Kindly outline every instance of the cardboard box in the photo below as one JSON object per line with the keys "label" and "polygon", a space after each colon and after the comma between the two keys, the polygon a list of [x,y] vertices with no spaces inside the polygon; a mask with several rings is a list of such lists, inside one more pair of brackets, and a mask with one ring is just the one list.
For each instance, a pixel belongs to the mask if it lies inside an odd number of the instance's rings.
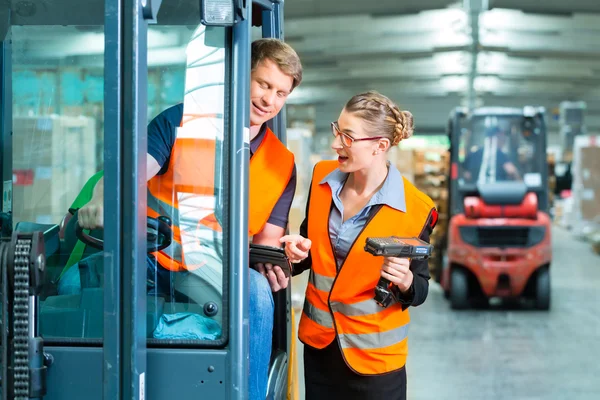
{"label": "cardboard box", "polygon": [[572,193],[572,227],[576,235],[587,235],[595,229],[600,226],[600,176],[598,173],[600,170],[600,136],[589,135],[587,136],[577,136],[574,141],[572,171],[573,176]]}
{"label": "cardboard box", "polygon": [[581,184],[581,201],[580,205],[582,218],[586,220],[593,220],[600,217],[600,147],[586,147],[581,149],[581,161],[580,168],[576,173],[580,174]]}

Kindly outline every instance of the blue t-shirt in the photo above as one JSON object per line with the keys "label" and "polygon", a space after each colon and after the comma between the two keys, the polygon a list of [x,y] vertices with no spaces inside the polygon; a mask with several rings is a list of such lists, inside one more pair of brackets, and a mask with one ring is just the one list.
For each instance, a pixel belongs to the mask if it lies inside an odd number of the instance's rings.
{"label": "blue t-shirt", "polygon": [[[464,161],[463,166],[464,170],[471,172],[471,181],[477,181],[483,161],[483,149],[480,148],[467,154]],[[509,178],[503,166],[510,161],[509,157],[505,153],[498,149],[496,155],[496,181],[507,181]]]}
{"label": "blue t-shirt", "polygon": [[[148,126],[148,153],[157,161],[161,168],[158,174],[162,176],[168,169],[171,154],[175,141],[177,133],[177,129],[180,125],[183,117],[183,102],[165,110],[159,114],[152,120]],[[289,212],[295,194],[296,184],[296,167],[294,163],[293,172],[287,185],[283,193],[276,204],[267,222],[280,227],[286,228],[288,222]],[[250,143],[250,156],[251,158],[264,139],[266,131],[266,125],[263,125],[259,133]]]}

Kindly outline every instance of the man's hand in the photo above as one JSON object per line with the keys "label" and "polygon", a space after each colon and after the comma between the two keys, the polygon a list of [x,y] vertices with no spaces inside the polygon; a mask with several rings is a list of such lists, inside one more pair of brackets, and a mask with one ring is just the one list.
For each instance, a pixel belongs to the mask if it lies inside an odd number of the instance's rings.
{"label": "man's hand", "polygon": [[504,169],[507,174],[515,180],[520,180],[520,175],[518,170],[514,164],[510,162],[506,162],[503,166]]}
{"label": "man's hand", "polygon": [[280,266],[274,266],[271,264],[267,264],[257,263],[256,267],[259,273],[266,277],[270,285],[273,292],[276,292],[287,287],[289,283],[289,277],[286,277],[283,271]]}
{"label": "man's hand", "polygon": [[285,235],[280,240],[281,243],[285,243],[285,251],[288,258],[292,263],[298,263],[302,261],[307,258],[312,244],[310,240],[300,235]]}
{"label": "man's hand", "polygon": [[400,291],[404,293],[409,289],[413,281],[413,275],[409,268],[410,268],[410,262],[408,258],[385,257],[381,272],[381,276],[385,278],[394,284],[399,287]]}
{"label": "man's hand", "polygon": [[85,229],[94,229],[103,228],[104,217],[103,214],[103,199],[95,200],[97,199],[93,199],[87,204],[78,210],[78,222],[81,227]]}

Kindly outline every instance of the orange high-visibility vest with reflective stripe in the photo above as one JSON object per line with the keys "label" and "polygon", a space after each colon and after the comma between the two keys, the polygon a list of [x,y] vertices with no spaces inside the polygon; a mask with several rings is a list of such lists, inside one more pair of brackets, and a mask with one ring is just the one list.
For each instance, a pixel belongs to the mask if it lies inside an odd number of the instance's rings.
{"label": "orange high-visibility vest with reflective stripe", "polygon": [[[215,169],[216,141],[208,139],[188,138],[177,138],[172,150],[168,170],[162,175],[157,175],[148,182],[148,216],[155,217],[162,215],[171,218],[172,223],[173,237],[171,245],[159,252],[152,253],[163,268],[175,271],[184,269],[191,270],[204,265],[202,251],[185,251],[185,243],[200,241],[197,230],[200,225],[219,232],[221,228],[214,215],[215,187]],[[274,207],[286,188],[294,168],[294,155],[279,140],[268,127],[265,135],[259,147],[250,159],[249,176],[249,235],[252,236],[262,231]],[[191,200],[200,205],[191,211],[185,209],[184,202]],[[202,214],[202,206],[206,207],[206,212]]]}
{"label": "orange high-visibility vest with reflective stripe", "polygon": [[382,309],[374,300],[374,291],[379,279],[383,258],[373,256],[364,250],[366,237],[384,237],[388,236],[413,237],[420,236],[434,207],[432,200],[404,178],[406,213],[384,205],[367,223],[357,238],[338,272],[328,227],[332,195],[329,184],[320,182],[338,166],[337,162],[326,161],[316,164],[313,174],[308,215],[308,237],[312,242],[311,256],[312,262],[304,306],[299,328],[299,339],[305,344],[321,350],[329,345],[336,337],[347,365],[358,374],[371,375],[382,374],[402,368],[405,364],[408,351],[407,341],[410,318],[408,309],[404,310],[399,302]]}

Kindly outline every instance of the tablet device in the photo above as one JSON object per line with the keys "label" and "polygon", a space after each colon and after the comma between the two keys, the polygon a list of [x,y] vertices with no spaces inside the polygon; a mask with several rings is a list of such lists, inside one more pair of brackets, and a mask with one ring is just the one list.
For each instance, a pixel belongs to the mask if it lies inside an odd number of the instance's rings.
{"label": "tablet device", "polygon": [[286,277],[291,276],[291,266],[283,248],[254,244],[250,244],[250,266],[254,269],[256,269],[255,265],[259,263],[277,265],[281,267]]}

